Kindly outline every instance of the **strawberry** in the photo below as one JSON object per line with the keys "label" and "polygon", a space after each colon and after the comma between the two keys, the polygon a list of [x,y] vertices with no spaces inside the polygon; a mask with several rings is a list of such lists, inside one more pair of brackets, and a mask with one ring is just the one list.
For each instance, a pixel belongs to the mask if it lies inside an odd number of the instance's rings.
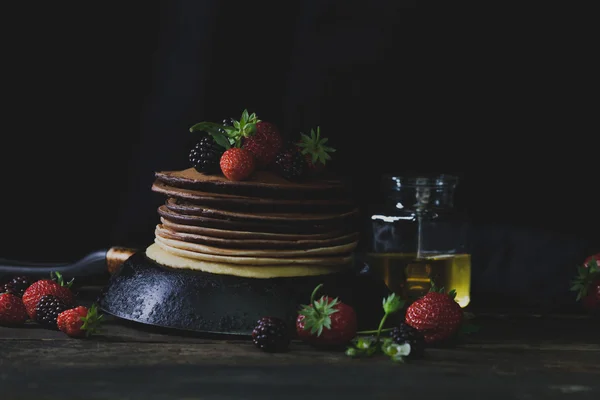
{"label": "strawberry", "polygon": [[15,326],[24,324],[28,317],[27,311],[23,303],[21,298],[13,294],[8,293],[0,294],[0,325],[4,325]]}
{"label": "strawberry", "polygon": [[64,311],[57,316],[57,325],[59,330],[71,337],[80,337],[89,336],[95,332],[103,316],[98,314],[96,305],[94,304],[89,309],[83,306],[80,306]]}
{"label": "strawberry", "polygon": [[437,343],[445,341],[453,336],[458,330],[463,320],[463,313],[462,309],[454,299],[455,292],[443,293],[443,288],[438,293],[434,286],[432,290],[421,298],[412,303],[406,311],[405,322],[422,333],[427,344]]}
{"label": "strawberry", "polygon": [[328,140],[328,138],[321,138],[320,131],[320,127],[316,127],[316,134],[314,129],[311,129],[310,136],[303,133],[300,136],[300,140],[297,145],[301,152],[305,157],[307,168],[309,172],[313,175],[319,174],[325,167],[327,161],[331,159],[330,153],[335,152],[335,149],[324,145]]}
{"label": "strawberry", "polygon": [[323,296],[317,301],[315,301],[315,295],[322,285],[316,287],[311,296],[311,304],[302,306],[296,321],[296,330],[299,338],[308,343],[316,346],[335,347],[344,345],[348,343],[356,336],[357,328],[357,318],[354,309],[350,306],[341,302],[336,298],[333,299],[327,296]]}
{"label": "strawberry", "polygon": [[37,304],[42,297],[46,295],[54,295],[66,304],[71,306],[74,302],[74,296],[70,289],[73,281],[65,283],[61,274],[57,272],[50,275],[52,279],[45,279],[36,281],[25,290],[22,299],[30,319],[35,320],[35,309]]}
{"label": "strawberry", "polygon": [[220,162],[220,168],[226,178],[232,181],[240,181],[246,179],[254,172],[256,165],[254,157],[249,151],[241,148],[234,147],[225,151],[221,157]]}
{"label": "strawberry", "polygon": [[257,163],[257,168],[264,168],[273,162],[276,156],[283,146],[283,139],[277,127],[273,123],[258,120],[256,123],[256,132],[243,140],[242,148],[246,149],[255,155]]}
{"label": "strawberry", "polygon": [[572,283],[571,290],[578,293],[576,300],[578,301],[582,301],[582,304],[586,310],[599,312],[600,308],[600,253],[586,258],[583,265],[578,267],[578,275],[573,279]]}

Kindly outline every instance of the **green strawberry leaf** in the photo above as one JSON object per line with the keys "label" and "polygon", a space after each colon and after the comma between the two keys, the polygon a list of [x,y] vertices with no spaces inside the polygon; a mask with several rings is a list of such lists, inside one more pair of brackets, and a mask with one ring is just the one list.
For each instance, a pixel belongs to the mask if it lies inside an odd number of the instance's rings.
{"label": "green strawberry leaf", "polygon": [[214,138],[215,142],[226,149],[229,149],[231,146],[231,139],[220,133],[215,133],[217,134],[210,133],[213,138]]}

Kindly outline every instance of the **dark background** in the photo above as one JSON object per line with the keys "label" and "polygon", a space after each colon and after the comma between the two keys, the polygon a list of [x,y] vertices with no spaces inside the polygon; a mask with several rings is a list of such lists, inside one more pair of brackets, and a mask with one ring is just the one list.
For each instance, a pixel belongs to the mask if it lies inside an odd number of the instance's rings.
{"label": "dark background", "polygon": [[[555,61],[568,55],[552,37],[528,34],[512,36],[500,31],[465,30],[461,24],[426,21],[412,8],[414,1],[357,1],[249,2],[172,0],[74,6],[47,5],[21,10],[4,10],[9,22],[4,45],[2,160],[2,226],[1,257],[45,261],[72,261],[94,250],[114,245],[143,246],[150,244],[157,219],[156,207],[163,199],[150,192],[154,171],[187,168],[187,154],[195,139],[187,130],[193,123],[239,116],[244,107],[277,124],[289,136],[319,125],[337,151],[333,168],[353,179],[361,207],[373,200],[381,173],[417,171],[454,173],[461,178],[456,205],[486,234],[479,237],[481,249],[503,255],[513,268],[503,281],[514,281],[524,273],[532,283],[542,273],[555,278],[550,296],[560,292],[575,263],[599,246],[598,155],[590,126],[583,122],[591,107],[580,102],[573,92],[574,79]],[[498,281],[502,265],[490,272],[482,261],[479,282]],[[527,282],[516,285],[521,292],[527,291]]]}

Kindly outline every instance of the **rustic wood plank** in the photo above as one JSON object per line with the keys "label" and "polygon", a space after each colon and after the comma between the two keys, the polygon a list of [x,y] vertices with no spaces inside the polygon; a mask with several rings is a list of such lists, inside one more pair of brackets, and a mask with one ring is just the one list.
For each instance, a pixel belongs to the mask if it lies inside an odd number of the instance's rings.
{"label": "rustic wood plank", "polygon": [[278,398],[310,398],[383,399],[411,396],[447,398],[450,394],[501,399],[597,399],[600,395],[600,348],[597,338],[597,320],[555,317],[551,319],[529,318],[520,319],[485,318],[480,321],[481,331],[453,348],[428,349],[426,358],[401,365],[394,364],[384,357],[357,360],[348,358],[341,352],[318,351],[295,341],[289,353],[269,354],[259,351],[246,339],[217,338],[200,335],[182,336],[157,332],[112,318],[107,319],[103,334],[87,339],[72,339],[57,331],[46,330],[34,324],[21,328],[0,328],[0,385],[3,399],[46,399],[69,398],[65,392],[84,393],[87,399],[104,399],[243,398],[251,399]]}

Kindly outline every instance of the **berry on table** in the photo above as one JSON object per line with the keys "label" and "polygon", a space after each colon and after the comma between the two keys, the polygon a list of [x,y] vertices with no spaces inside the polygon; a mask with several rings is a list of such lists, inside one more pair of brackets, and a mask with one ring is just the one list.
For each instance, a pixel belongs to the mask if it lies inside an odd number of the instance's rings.
{"label": "berry on table", "polygon": [[[453,337],[458,331],[463,321],[463,311],[459,304],[454,300],[456,294],[454,290],[447,294],[443,292],[443,287],[438,291],[431,291],[421,298],[413,302],[408,308],[406,312],[405,321],[408,325],[423,333],[426,344],[439,343],[444,342]],[[434,286],[431,290],[437,290]]]}
{"label": "berry on table", "polygon": [[419,358],[423,356],[425,349],[425,344],[424,335],[416,329],[405,323],[401,322],[398,326],[394,327],[390,333],[390,337],[395,344],[401,345],[407,343],[410,345],[411,349],[408,358]]}
{"label": "berry on table", "polygon": [[65,282],[60,272],[51,274],[52,279],[47,279],[39,280],[31,284],[24,292],[22,299],[30,319],[35,320],[36,314],[36,307],[40,299],[45,295],[51,294],[55,296],[68,306],[72,305],[74,302],[74,297],[70,288],[73,282],[73,280]]}
{"label": "berry on table", "polygon": [[298,337],[302,340],[312,345],[320,347],[337,347],[345,345],[351,341],[356,335],[357,331],[357,317],[354,309],[350,306],[342,302],[337,298],[332,298],[327,296],[323,296],[318,300],[315,299],[316,293],[323,285],[318,285],[311,295],[311,304],[302,306],[296,321],[296,329]]}
{"label": "berry on table", "polygon": [[57,319],[58,315],[69,308],[62,300],[55,296],[49,294],[41,297],[35,309],[35,321],[44,326],[44,327],[56,329],[57,327]]}
{"label": "berry on table", "polygon": [[60,313],[57,318],[57,328],[71,337],[86,337],[95,333],[103,317],[98,311],[95,303],[89,309],[86,307],[80,306],[66,310]]}
{"label": "berry on table", "polygon": [[13,294],[17,296],[22,297],[25,291],[33,282],[29,277],[23,276],[16,276],[0,287],[0,293],[8,293]]}
{"label": "berry on table", "polygon": [[20,297],[10,293],[2,293],[0,296],[0,325],[15,326],[24,324],[28,318],[28,315],[25,307]]}
{"label": "berry on table", "polygon": [[276,317],[264,317],[259,320],[252,332],[252,339],[255,346],[264,351],[269,352],[283,352],[288,350],[290,342],[290,338],[288,333],[288,329],[284,321]]}

